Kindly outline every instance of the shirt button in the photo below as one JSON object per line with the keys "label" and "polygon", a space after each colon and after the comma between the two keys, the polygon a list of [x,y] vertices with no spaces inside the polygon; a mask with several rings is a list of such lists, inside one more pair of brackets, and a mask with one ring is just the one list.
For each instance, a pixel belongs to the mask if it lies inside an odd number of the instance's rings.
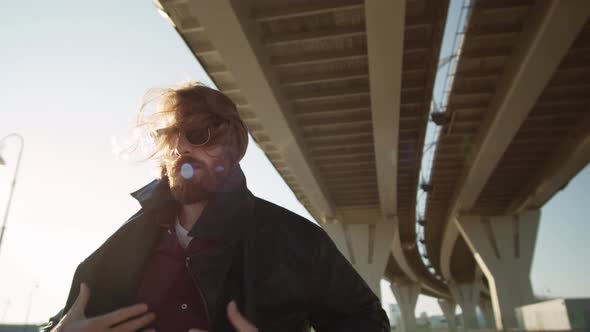
{"label": "shirt button", "polygon": [[170,229],[167,230],[168,234],[170,234],[171,236],[172,233]]}
{"label": "shirt button", "polygon": [[182,304],[181,307],[182,310],[184,310],[188,308],[188,305],[186,304]]}

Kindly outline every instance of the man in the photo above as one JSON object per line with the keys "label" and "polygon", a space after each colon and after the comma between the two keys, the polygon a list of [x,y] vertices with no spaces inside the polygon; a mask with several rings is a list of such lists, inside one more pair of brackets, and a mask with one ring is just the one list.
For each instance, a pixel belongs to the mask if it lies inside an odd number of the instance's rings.
{"label": "man", "polygon": [[138,125],[150,133],[154,149],[149,156],[160,161],[161,177],[133,194],[142,208],[77,268],[65,307],[60,314],[53,317],[44,331],[116,331],[157,330],[162,332],[189,331],[309,331],[311,325],[317,332],[334,331],[389,331],[388,321],[378,299],[321,228],[288,210],[256,197],[248,190],[239,163],[245,153],[248,139],[246,126],[240,118],[234,103],[222,93],[197,83],[190,83],[162,92],[158,112],[148,117],[140,113]]}

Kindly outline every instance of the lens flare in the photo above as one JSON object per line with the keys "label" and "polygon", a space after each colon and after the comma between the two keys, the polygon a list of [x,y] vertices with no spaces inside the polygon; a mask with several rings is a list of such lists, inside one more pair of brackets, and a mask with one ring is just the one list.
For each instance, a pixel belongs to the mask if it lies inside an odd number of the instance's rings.
{"label": "lens flare", "polygon": [[181,168],[180,172],[182,177],[187,180],[192,178],[194,175],[194,170],[192,166],[188,163],[184,163],[181,167]]}

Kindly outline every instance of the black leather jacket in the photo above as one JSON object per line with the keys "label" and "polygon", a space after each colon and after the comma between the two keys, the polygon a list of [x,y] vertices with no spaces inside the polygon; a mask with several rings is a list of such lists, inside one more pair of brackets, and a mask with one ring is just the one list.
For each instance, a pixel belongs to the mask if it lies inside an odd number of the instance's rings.
{"label": "black leather jacket", "polygon": [[[378,299],[321,228],[288,210],[254,196],[246,187],[244,180],[231,191],[220,194],[208,204],[189,236],[222,237],[228,244],[200,253],[193,258],[189,267],[196,285],[204,295],[212,331],[235,331],[226,318],[225,309],[228,302],[234,299],[245,316],[262,331],[308,331],[311,325],[317,332],[336,331],[389,332],[388,320]],[[85,281],[92,291],[86,311],[88,317],[103,314],[134,303],[145,265],[156,242],[161,218],[170,218],[178,207],[169,192],[167,180],[154,181],[133,194],[143,208],[133,216],[98,249],[77,267],[65,308],[41,331],[50,331],[60,320],[63,312],[67,312],[78,295],[80,283]]]}

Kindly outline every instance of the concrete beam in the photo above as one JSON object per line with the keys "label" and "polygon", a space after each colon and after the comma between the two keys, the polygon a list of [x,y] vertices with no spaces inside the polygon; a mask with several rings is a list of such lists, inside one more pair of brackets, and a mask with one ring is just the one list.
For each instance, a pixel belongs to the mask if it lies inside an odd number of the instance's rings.
{"label": "concrete beam", "polygon": [[398,227],[396,226],[394,237],[391,250],[392,254],[398,265],[404,273],[410,280],[414,282],[418,282],[419,278],[412,268],[410,266],[408,261],[405,256],[404,249],[402,246]]}
{"label": "concrete beam", "polygon": [[322,83],[342,81],[350,80],[355,79],[364,79],[368,77],[368,73],[363,70],[354,70],[354,71],[331,73],[326,74],[322,73],[318,74],[310,74],[303,76],[293,77],[289,77],[281,80],[281,84],[284,86],[298,86],[317,83]]}
{"label": "concrete beam", "polygon": [[485,324],[484,328],[491,329],[495,329],[495,323],[493,309],[492,304],[490,300],[484,299],[486,300],[481,300],[479,306],[485,320]]}
{"label": "concrete beam", "polygon": [[[397,151],[399,139],[399,125],[403,52],[404,46],[405,10],[405,1],[397,1],[389,0],[385,1],[365,0],[365,8],[369,72],[370,93],[376,169],[381,213],[385,216],[397,216]],[[408,263],[400,240],[399,227],[396,223],[392,251],[394,258],[406,276],[414,282],[418,282],[418,277]]]}
{"label": "concrete beam", "polygon": [[389,220],[379,219],[376,224],[356,224],[328,223],[323,225],[324,230],[328,233],[335,243],[337,247],[355,268],[378,297],[381,297],[380,285],[380,281],[384,274],[394,234],[394,227],[397,222],[396,220]]}
{"label": "concrete beam", "polygon": [[539,209],[555,194],[567,186],[568,182],[590,163],[590,116],[573,131],[568,134],[568,138],[564,140],[561,145],[556,148],[554,155],[549,158],[549,162],[545,163],[542,168],[528,185],[524,187],[520,195],[518,195],[506,212],[508,214],[518,213],[527,209]]}
{"label": "concrete beam", "polygon": [[264,40],[264,44],[269,46],[272,45],[285,45],[305,41],[321,41],[338,38],[361,36],[365,35],[365,30],[361,27],[348,27],[346,28],[339,28],[306,32],[288,34],[272,36]]}
{"label": "concrete beam", "polygon": [[476,142],[477,152],[473,158],[468,161],[452,204],[446,218],[446,223],[442,245],[440,262],[443,275],[446,279],[451,280],[450,265],[451,254],[459,233],[453,220],[459,211],[468,211],[476,201],[500,159],[524,121],[561,61],[590,16],[590,3],[586,0],[559,1],[552,0],[537,2],[532,15],[521,34],[521,40],[509,61],[503,76],[500,80],[499,86],[487,112],[489,116],[485,119]]}
{"label": "concrete beam", "polygon": [[279,67],[284,67],[329,63],[337,61],[341,61],[363,59],[367,57],[366,51],[362,49],[350,49],[352,50],[325,52],[307,55],[288,55],[271,57],[271,65]]}
{"label": "concrete beam", "polygon": [[517,328],[517,323],[514,309],[520,306],[532,303],[534,299],[530,276],[540,217],[540,210],[530,210],[517,215],[511,215],[490,217],[471,215],[460,215],[455,221],[462,235],[474,255],[475,259],[489,282],[496,327],[500,330],[508,328]]}
{"label": "concrete beam", "polygon": [[456,307],[456,302],[452,299],[438,299],[438,302],[441,309],[447,321],[448,327],[448,331],[451,332],[456,332],[457,330],[457,326],[455,317]]}
{"label": "concrete beam", "polygon": [[420,285],[416,283],[408,284],[396,284],[392,283],[390,287],[395,297],[399,307],[401,316],[401,324],[399,332],[412,332],[416,331],[415,309],[417,298],[420,293]]}
{"label": "concrete beam", "polygon": [[318,176],[315,167],[308,157],[307,149],[302,140],[285,98],[279,90],[280,84],[278,79],[273,72],[256,31],[256,22],[250,19],[250,10],[243,1],[235,2],[228,0],[209,1],[205,0],[195,0],[188,3],[192,15],[196,17],[207,32],[207,36],[223,58],[225,65],[235,78],[242,92],[272,143],[279,151],[285,162],[303,189],[305,194],[322,219],[331,219],[334,215],[332,204]]}
{"label": "concrete beam", "polygon": [[389,0],[385,1],[365,0],[365,10],[368,50],[370,90],[375,156],[381,210],[384,216],[397,215],[397,154],[399,135],[400,98],[404,42],[405,10],[405,1],[399,1]]}
{"label": "concrete beam", "polygon": [[359,9],[363,7],[362,0],[344,0],[340,1],[335,1],[323,2],[300,5],[281,6],[281,7],[265,10],[256,11],[253,16],[256,21],[263,22],[275,20],[287,19],[297,17],[316,15],[327,13],[332,13],[337,11],[341,11]]}
{"label": "concrete beam", "polygon": [[463,325],[465,330],[472,329],[478,329],[479,325],[476,313],[476,307],[478,306],[480,298],[480,284],[479,279],[471,283],[459,283],[449,282],[449,288],[454,300],[462,308]]}

